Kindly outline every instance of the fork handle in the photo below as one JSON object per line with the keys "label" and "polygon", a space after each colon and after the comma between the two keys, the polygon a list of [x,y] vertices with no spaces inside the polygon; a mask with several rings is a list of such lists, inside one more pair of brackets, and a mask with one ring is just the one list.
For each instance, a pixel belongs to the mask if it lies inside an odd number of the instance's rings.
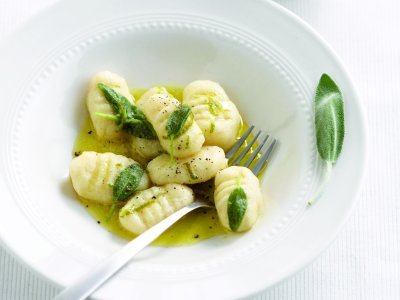
{"label": "fork handle", "polygon": [[193,204],[182,208],[146,231],[127,244],[118,251],[106,259],[82,278],[70,286],[64,289],[55,299],[58,300],[67,300],[74,299],[78,300],[85,299],[89,296],[126,264],[138,253],[158,237],[172,225],[189,212],[199,207],[200,206]]}

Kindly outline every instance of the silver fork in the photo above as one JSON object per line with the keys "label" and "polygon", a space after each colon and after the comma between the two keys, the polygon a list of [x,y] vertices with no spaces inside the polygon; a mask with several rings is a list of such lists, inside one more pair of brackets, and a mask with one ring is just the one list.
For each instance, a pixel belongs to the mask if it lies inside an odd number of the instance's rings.
{"label": "silver fork", "polygon": [[[67,300],[74,299],[78,300],[85,299],[89,296],[125,265],[138,253],[147,246],[182,217],[195,209],[205,207],[213,207],[209,202],[197,197],[194,202],[179,210],[141,234],[118,251],[106,259],[83,277],[78,280],[77,282],[66,288],[54,299],[59,300]],[[255,128],[254,124],[247,130],[226,155],[230,166],[236,166],[240,164],[245,167],[249,167],[258,154],[260,158],[251,169],[255,175],[259,175],[268,161],[271,154],[276,144],[276,140],[267,135],[260,139],[259,144],[243,164],[242,161],[262,134],[260,129],[247,145],[242,146]],[[266,147],[263,146],[267,143]]]}

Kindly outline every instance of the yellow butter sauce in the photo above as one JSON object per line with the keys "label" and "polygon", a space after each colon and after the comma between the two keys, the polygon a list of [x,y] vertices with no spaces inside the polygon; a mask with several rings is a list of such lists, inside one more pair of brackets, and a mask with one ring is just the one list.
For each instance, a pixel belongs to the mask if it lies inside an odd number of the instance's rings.
{"label": "yellow butter sauce", "polygon": [[[203,240],[217,236],[227,234],[224,228],[220,225],[216,211],[213,209],[198,209],[185,216],[165,232],[155,241],[151,244],[158,246],[170,247],[171,246],[185,246],[193,244]],[[118,209],[109,220],[108,218],[110,206],[95,203],[79,197],[81,203],[96,222],[110,232],[117,235],[123,239],[130,240],[137,236],[123,228],[118,219]]]}
{"label": "yellow butter sauce", "polygon": [[123,140],[119,142],[115,142],[104,140],[99,140],[96,134],[95,130],[89,116],[84,121],[79,131],[74,144],[73,149],[73,155],[78,156],[84,151],[93,151],[101,153],[110,152],[117,154],[126,156],[130,157],[130,149],[128,141]]}
{"label": "yellow butter sauce", "polygon": [[[185,216],[160,236],[153,244],[154,245],[167,247],[172,246],[187,246],[213,237],[229,234],[221,225],[215,209],[198,209]],[[111,152],[129,157],[131,156],[129,144],[129,140],[117,142],[103,141],[97,137],[89,116],[83,124],[74,143],[73,150],[73,156],[78,156],[84,151],[93,151],[101,153],[107,152]],[[135,238],[135,235],[124,229],[121,225],[118,218],[119,210],[122,206],[118,208],[112,217],[108,219],[110,206],[95,203],[79,197],[81,203],[96,222],[110,232],[124,239],[129,240]],[[174,97],[181,101],[183,88],[168,85],[167,89]],[[147,89],[134,89],[130,91],[137,101],[142,96]],[[238,135],[239,137],[247,130],[248,126],[244,121]],[[204,184],[196,188],[205,190],[209,188],[209,184]],[[245,143],[242,148],[246,147]]]}

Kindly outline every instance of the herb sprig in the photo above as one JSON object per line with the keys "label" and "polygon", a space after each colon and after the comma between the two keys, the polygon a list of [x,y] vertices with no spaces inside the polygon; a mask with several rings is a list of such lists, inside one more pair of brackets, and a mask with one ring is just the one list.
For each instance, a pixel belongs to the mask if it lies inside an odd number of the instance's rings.
{"label": "herb sprig", "polygon": [[153,127],[147,119],[142,111],[137,107],[131,103],[130,103],[128,99],[122,95],[117,93],[116,91],[107,85],[99,82],[98,87],[102,92],[104,96],[113,109],[115,115],[112,115],[100,113],[96,113],[97,116],[114,120],[119,127],[130,134],[137,137],[149,139],[157,139],[157,136],[155,132]]}
{"label": "herb sprig", "polygon": [[117,204],[126,200],[135,193],[140,183],[144,173],[144,170],[139,164],[135,163],[127,167],[120,172],[117,177],[113,185],[113,196],[114,200],[110,209],[108,219],[111,218],[116,208]]}
{"label": "herb sprig", "polygon": [[315,117],[316,139],[318,152],[325,165],[324,175],[318,189],[308,202],[309,206],[313,204],[321,195],[331,175],[332,169],[339,157],[341,152],[345,134],[344,111],[344,107],[343,96],[338,86],[327,74],[323,74],[320,79],[316,92],[315,99]]}

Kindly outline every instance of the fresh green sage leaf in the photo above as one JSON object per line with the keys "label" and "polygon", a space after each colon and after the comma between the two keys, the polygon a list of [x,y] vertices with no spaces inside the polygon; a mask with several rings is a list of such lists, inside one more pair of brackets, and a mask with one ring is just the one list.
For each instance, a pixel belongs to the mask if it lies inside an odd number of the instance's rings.
{"label": "fresh green sage leaf", "polygon": [[140,138],[151,139],[157,139],[157,136],[152,125],[151,124],[147,119],[142,119],[144,120],[140,120],[140,122],[134,123],[133,121],[129,121],[125,123],[124,130],[128,132],[130,135],[135,136]]}
{"label": "fresh green sage leaf", "polygon": [[[157,136],[154,129],[141,110],[130,102],[127,98],[122,95],[118,94],[115,90],[108,86],[102,83],[98,83],[98,87],[102,92],[106,99],[112,107],[115,114],[114,118],[117,125],[130,134],[137,137],[149,139],[156,139]],[[114,116],[97,114],[99,116],[105,117],[110,119]]]}
{"label": "fresh green sage leaf", "polygon": [[329,181],[333,166],[339,158],[342,148],[345,133],[344,112],[344,105],[342,93],[336,84],[327,74],[323,74],[320,79],[316,92],[315,99],[315,123],[317,148],[320,156],[324,161],[324,172],[320,184],[312,196],[308,201],[308,206],[310,206],[319,199]]}
{"label": "fresh green sage leaf", "polygon": [[344,120],[343,96],[340,90],[336,84],[327,74],[323,74],[320,79],[316,92],[315,99],[315,118],[316,136],[318,152],[323,160],[332,164],[336,162],[341,152],[345,133]]}
{"label": "fresh green sage leaf", "polygon": [[122,108],[122,103],[121,95],[118,94],[115,90],[108,86],[102,83],[100,83],[99,82],[98,87],[101,91],[106,99],[112,107],[115,113],[120,113],[120,112]]}
{"label": "fresh green sage leaf", "polygon": [[174,140],[175,139],[184,133],[190,126],[193,122],[193,115],[189,106],[185,105],[180,105],[178,109],[173,112],[172,112],[167,121],[166,130],[167,128],[168,138]]}
{"label": "fresh green sage leaf", "polygon": [[229,222],[230,229],[233,231],[237,231],[239,228],[243,220],[247,207],[247,197],[245,191],[240,187],[236,187],[230,194],[228,200],[228,204],[227,211]]}
{"label": "fresh green sage leaf", "polygon": [[121,171],[115,181],[113,188],[113,193],[114,201],[119,202],[124,201],[134,194],[136,190],[139,185],[141,180],[144,173],[144,169],[138,164],[132,164]]}

